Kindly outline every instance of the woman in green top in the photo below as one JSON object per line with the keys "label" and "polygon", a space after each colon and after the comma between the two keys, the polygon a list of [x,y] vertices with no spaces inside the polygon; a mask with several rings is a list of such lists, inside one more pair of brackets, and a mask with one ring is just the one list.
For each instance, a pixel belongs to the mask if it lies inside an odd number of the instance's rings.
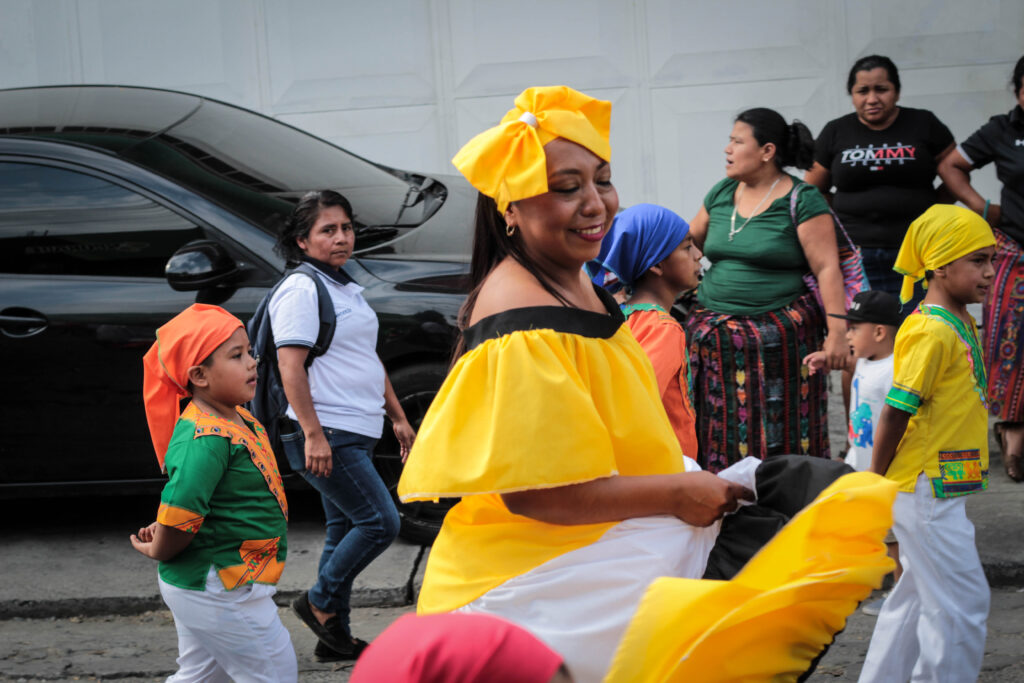
{"label": "woman in green top", "polygon": [[[787,167],[807,168],[812,163],[813,141],[808,128],[798,121],[788,125],[780,114],[767,108],[747,109],[736,118],[726,149],[726,178],[712,187],[691,226],[691,233],[712,265],[698,289],[698,305],[687,323],[701,465],[714,473],[748,455],[804,454],[829,457],[826,378],[823,373],[810,376],[800,359],[824,345],[832,369],[844,367],[849,356],[843,320],[826,317],[825,313],[845,314],[843,285],[833,224],[826,202],[819,191],[783,171]],[[802,281],[809,270],[817,279],[826,311]],[[795,211],[791,211],[791,192],[798,191]]]}

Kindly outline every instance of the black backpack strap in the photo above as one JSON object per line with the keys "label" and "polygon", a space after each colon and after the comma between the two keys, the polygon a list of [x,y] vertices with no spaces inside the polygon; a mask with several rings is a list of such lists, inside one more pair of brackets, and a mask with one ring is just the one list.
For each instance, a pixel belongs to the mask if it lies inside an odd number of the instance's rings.
{"label": "black backpack strap", "polygon": [[268,310],[270,301],[289,276],[295,273],[300,273],[312,279],[317,289],[319,326],[317,337],[307,356],[304,366],[308,369],[315,358],[324,354],[330,346],[336,326],[336,317],[330,293],[321,278],[316,275],[315,269],[307,264],[303,263],[294,269],[287,272],[263,298],[246,327],[250,338],[250,345],[260,353],[274,353],[273,333]]}
{"label": "black backpack strap", "polygon": [[306,359],[305,368],[309,367],[315,358],[322,355],[328,350],[334,335],[337,317],[335,313],[333,301],[325,283],[316,273],[315,269],[308,264],[302,263],[292,272],[301,272],[312,278],[317,288],[318,302],[319,328],[317,338]]}

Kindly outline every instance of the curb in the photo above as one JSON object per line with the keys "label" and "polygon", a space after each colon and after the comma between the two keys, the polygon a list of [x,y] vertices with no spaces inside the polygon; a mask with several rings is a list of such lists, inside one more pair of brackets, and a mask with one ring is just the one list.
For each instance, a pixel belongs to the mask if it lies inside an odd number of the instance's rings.
{"label": "curb", "polygon": [[[0,600],[0,620],[25,619],[65,618],[77,616],[102,616],[109,615],[126,616],[167,609],[158,592],[150,595],[132,596],[68,598],[49,600]],[[412,605],[420,583],[427,547],[423,546],[419,549],[410,571],[403,584],[387,587],[354,587],[351,597],[351,608],[386,608]],[[304,590],[291,589],[275,592],[274,601],[279,607],[287,607]]]}
{"label": "curb", "polygon": [[[21,619],[66,618],[77,616],[98,616],[111,615],[126,616],[167,609],[159,594],[147,596],[63,599],[55,600],[16,600],[0,601],[0,620]],[[365,588],[353,590],[351,604],[352,608],[386,608],[413,605],[422,577],[422,571],[427,547],[422,547],[405,585],[385,588]],[[982,563],[990,588],[1024,588],[1024,564],[1003,562]],[[292,600],[304,592],[300,590],[286,590],[275,593],[274,600],[279,607],[289,607]]]}

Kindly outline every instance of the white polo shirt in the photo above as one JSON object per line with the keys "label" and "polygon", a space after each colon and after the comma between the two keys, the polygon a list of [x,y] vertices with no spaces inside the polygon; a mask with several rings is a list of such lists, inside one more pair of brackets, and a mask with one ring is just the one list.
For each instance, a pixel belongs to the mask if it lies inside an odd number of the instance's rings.
{"label": "white polo shirt", "polygon": [[[377,316],[361,295],[362,287],[354,282],[343,285],[318,271],[315,276],[321,278],[330,293],[336,316],[336,327],[333,338],[325,354],[316,358],[308,369],[309,382],[315,410],[322,426],[349,431],[376,439],[383,433],[385,370],[376,352],[378,329]],[[316,284],[304,274],[292,274],[278,289],[269,303],[269,313],[276,347],[297,346],[312,348],[317,338],[319,319]],[[286,413],[292,420],[297,418],[290,404]]]}

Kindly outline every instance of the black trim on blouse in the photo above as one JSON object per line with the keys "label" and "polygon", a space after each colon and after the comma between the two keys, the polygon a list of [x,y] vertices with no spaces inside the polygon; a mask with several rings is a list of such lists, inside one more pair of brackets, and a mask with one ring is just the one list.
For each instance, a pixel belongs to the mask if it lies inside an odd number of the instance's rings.
{"label": "black trim on blouse", "polygon": [[581,309],[561,306],[537,306],[510,309],[484,318],[463,331],[466,352],[491,339],[496,339],[513,332],[540,329],[550,329],[556,332],[572,334],[593,338],[610,339],[625,321],[625,317],[612,295],[602,288],[594,285],[594,289],[606,310],[606,315]]}

